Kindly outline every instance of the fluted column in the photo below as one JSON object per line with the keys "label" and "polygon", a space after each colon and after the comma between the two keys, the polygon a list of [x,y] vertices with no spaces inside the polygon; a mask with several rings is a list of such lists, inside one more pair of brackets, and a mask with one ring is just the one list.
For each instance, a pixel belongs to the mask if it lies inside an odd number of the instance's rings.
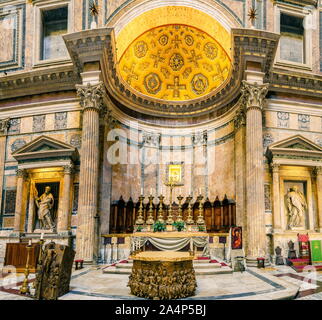
{"label": "fluted column", "polygon": [[317,167],[315,169],[316,177],[317,193],[318,209],[318,213],[319,227],[321,233],[322,231],[322,167]]}
{"label": "fluted column", "polygon": [[253,265],[258,257],[266,257],[266,233],[265,222],[264,191],[263,147],[262,142],[262,111],[263,101],[268,89],[268,84],[260,84],[243,81],[242,91],[245,99],[246,117],[246,190],[247,230],[247,261],[249,265]]}
{"label": "fluted column", "polygon": [[273,188],[273,220],[274,226],[273,224],[274,231],[279,230],[281,230],[281,220],[280,199],[280,193],[279,172],[279,167],[281,167],[277,164],[271,164]]}
{"label": "fluted column", "polygon": [[76,254],[77,258],[82,259],[86,262],[92,262],[96,260],[95,251],[95,218],[97,214],[98,190],[99,158],[99,123],[100,113],[104,108],[103,102],[104,86],[101,81],[97,84],[93,85],[90,84],[77,86],[77,91],[83,111],[82,145],[81,154],[79,195],[78,214],[78,222],[76,238]]}
{"label": "fluted column", "polygon": [[65,167],[64,165],[63,190],[63,194],[61,216],[59,220],[59,222],[57,230],[60,231],[67,231],[68,229],[69,223],[69,219],[71,212],[71,208],[70,204],[71,196],[70,198],[71,192],[71,185],[73,170],[73,166],[71,165],[66,165]]}
{"label": "fluted column", "polygon": [[16,199],[15,210],[14,227],[14,231],[18,232],[23,231],[22,214],[23,216],[23,192],[24,182],[27,175],[25,170],[21,169],[17,169],[17,182]]}

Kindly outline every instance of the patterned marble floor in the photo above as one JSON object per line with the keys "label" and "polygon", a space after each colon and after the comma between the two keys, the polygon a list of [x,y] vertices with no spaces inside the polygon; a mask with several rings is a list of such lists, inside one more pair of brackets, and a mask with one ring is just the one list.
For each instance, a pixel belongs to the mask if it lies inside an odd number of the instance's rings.
{"label": "patterned marble floor", "polygon": [[[265,269],[249,268],[246,272],[240,273],[203,276],[197,276],[198,287],[195,296],[187,299],[216,300],[261,300],[284,299],[313,300],[322,300],[322,272],[315,272],[297,273],[291,268],[287,266],[274,266]],[[127,286],[128,279],[128,275],[107,274],[103,274],[101,266],[96,266],[74,271],[72,275],[71,286],[71,291],[67,294],[60,298],[60,300],[117,300],[122,299],[127,300],[140,299],[131,295]],[[0,289],[0,300],[26,300],[31,298],[23,296],[19,294],[19,289],[24,278],[24,274],[2,274],[0,277],[1,284]],[[33,281],[34,276],[32,274],[29,282]]]}

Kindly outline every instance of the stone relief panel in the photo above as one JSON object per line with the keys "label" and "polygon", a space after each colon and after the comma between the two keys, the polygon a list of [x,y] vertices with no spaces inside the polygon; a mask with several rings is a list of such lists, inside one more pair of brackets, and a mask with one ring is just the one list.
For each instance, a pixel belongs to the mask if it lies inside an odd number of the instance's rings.
{"label": "stone relief panel", "polygon": [[308,115],[303,114],[299,114],[298,117],[298,128],[301,130],[309,130],[310,128],[310,116]]}
{"label": "stone relief panel", "polygon": [[58,112],[60,113],[55,113],[55,130],[67,129],[67,112]]}
{"label": "stone relief panel", "polygon": [[13,228],[14,226],[14,217],[5,217],[3,220],[3,228],[10,229],[8,228]]}
{"label": "stone relief panel", "polygon": [[4,210],[4,214],[14,214],[15,212],[16,193],[16,190],[6,190],[5,193]]}
{"label": "stone relief panel", "polygon": [[10,119],[9,125],[9,129],[8,132],[11,133],[20,133],[20,128],[21,120],[20,118],[16,118],[14,119]]}
{"label": "stone relief panel", "polygon": [[159,147],[161,142],[161,135],[158,133],[153,133],[143,132],[142,137],[142,145],[144,146],[155,147]]}
{"label": "stone relief panel", "polygon": [[22,139],[18,138],[20,139],[16,139],[12,144],[11,147],[11,151],[14,152],[25,145],[26,143],[26,141]]}
{"label": "stone relief panel", "polygon": [[45,115],[35,115],[37,116],[33,116],[33,132],[45,131]]}
{"label": "stone relief panel", "polygon": [[72,213],[73,214],[77,214],[78,206],[78,202],[79,188],[79,184],[74,184],[73,200]]}
{"label": "stone relief panel", "polygon": [[277,115],[277,126],[281,128],[289,128],[289,119],[290,117],[288,112],[278,112]]}

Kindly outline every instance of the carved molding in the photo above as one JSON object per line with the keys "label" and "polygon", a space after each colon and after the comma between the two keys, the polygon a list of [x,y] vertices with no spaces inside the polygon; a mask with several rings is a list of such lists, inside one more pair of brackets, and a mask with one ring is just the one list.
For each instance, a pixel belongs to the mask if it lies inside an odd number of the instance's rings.
{"label": "carved molding", "polygon": [[4,135],[8,135],[7,134],[10,124],[10,118],[6,118],[8,119],[0,119],[0,136]]}
{"label": "carved molding", "polygon": [[87,85],[78,85],[76,86],[77,90],[77,94],[80,99],[80,103],[83,110],[83,111],[90,110],[94,110],[98,112],[99,112],[102,117],[106,115],[107,111],[106,107],[103,101],[103,97],[105,94],[105,87],[102,81],[97,84],[93,85],[92,86],[89,82]]}
{"label": "carved molding", "polygon": [[250,83],[244,80],[242,82],[242,86],[241,91],[244,98],[244,101],[246,108],[247,111],[254,108],[262,110],[263,104],[263,102],[268,91],[269,84],[264,84]]}

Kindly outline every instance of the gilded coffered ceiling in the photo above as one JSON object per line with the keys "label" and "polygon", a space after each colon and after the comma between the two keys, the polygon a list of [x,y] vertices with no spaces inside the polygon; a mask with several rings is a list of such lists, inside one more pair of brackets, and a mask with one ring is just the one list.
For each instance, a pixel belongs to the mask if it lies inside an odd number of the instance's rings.
{"label": "gilded coffered ceiling", "polygon": [[181,24],[170,24],[161,26],[148,30],[135,39],[127,48],[124,52],[119,61],[119,72],[124,82],[133,89],[143,94],[157,99],[171,101],[185,101],[199,98],[217,90],[223,86],[229,77],[231,69],[231,61],[228,55],[219,42],[207,33],[200,30],[194,27]]}

